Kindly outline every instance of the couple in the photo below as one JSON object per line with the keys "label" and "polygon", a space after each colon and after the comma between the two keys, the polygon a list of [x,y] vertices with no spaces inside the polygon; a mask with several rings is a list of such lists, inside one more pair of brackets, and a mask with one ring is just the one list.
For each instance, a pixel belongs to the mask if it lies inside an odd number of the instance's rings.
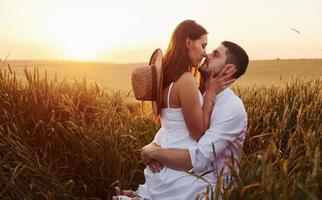
{"label": "couple", "polygon": [[[240,150],[244,141],[247,124],[247,116],[242,102],[229,87],[235,80],[245,73],[248,63],[248,57],[245,51],[237,44],[227,41],[222,42],[213,52],[206,54],[205,49],[207,42],[207,31],[193,20],[185,20],[177,26],[173,33],[168,49],[162,60],[162,91],[157,99],[157,108],[156,113],[161,117],[161,127],[153,141],[142,149],[141,158],[147,166],[144,172],[146,182],[135,192],[136,197],[119,196],[118,199],[183,200],[195,199],[196,195],[206,191],[208,183],[188,173],[189,170],[199,175],[214,170],[210,173],[206,173],[203,177],[211,183],[211,187],[214,187],[221,169],[227,176],[230,172],[224,161],[230,159],[232,155],[237,163],[240,159]],[[191,71],[199,66],[203,57],[207,57],[202,66],[198,69],[201,75],[200,87]]]}

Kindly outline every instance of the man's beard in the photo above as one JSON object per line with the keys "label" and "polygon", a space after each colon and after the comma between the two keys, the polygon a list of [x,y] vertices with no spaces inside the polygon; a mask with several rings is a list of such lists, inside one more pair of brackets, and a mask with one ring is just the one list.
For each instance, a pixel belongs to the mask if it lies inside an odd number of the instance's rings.
{"label": "man's beard", "polygon": [[203,63],[201,67],[198,68],[198,70],[200,73],[202,79],[206,80],[210,77],[211,73],[211,70],[209,70],[208,65],[208,60],[206,59]]}

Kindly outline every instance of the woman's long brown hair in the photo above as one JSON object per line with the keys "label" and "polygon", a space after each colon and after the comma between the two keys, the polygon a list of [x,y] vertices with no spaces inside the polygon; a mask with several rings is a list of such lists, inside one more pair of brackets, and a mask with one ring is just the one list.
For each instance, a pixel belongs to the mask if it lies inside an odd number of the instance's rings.
{"label": "woman's long brown hair", "polygon": [[167,87],[170,83],[176,81],[181,75],[190,70],[188,53],[186,45],[186,38],[190,38],[193,40],[197,40],[203,35],[208,33],[205,28],[198,24],[192,20],[185,20],[177,26],[172,34],[170,42],[167,50],[163,58],[163,70],[164,76],[163,85],[163,89]]}

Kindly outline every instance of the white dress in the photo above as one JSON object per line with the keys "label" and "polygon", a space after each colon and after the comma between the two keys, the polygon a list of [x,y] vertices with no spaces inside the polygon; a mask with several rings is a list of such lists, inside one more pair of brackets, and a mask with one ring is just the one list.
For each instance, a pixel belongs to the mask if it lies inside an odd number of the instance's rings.
{"label": "white dress", "polygon": [[[165,167],[159,173],[153,174],[149,167],[146,167],[144,171],[145,179],[146,180],[145,184],[139,186],[138,193],[141,197],[153,200],[176,200],[195,199],[195,195],[202,190],[206,189],[207,185],[204,181],[198,180],[196,177],[189,174],[187,172],[175,170]],[[196,141],[191,138],[187,129],[181,108],[169,108],[169,100],[171,89],[174,83],[171,83],[169,88],[167,102],[168,107],[161,110],[161,127],[155,137],[154,141],[163,148],[173,148],[186,149],[196,144]],[[203,98],[199,91],[199,98],[202,106]]]}

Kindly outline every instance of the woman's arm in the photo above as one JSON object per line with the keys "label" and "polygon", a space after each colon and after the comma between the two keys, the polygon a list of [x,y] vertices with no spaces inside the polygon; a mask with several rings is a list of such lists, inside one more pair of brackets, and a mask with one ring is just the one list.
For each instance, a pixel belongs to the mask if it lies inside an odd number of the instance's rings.
{"label": "woman's arm", "polygon": [[201,94],[204,94],[206,87],[205,88],[206,84],[205,79],[202,75],[200,78],[199,88],[199,92],[200,90]]}
{"label": "woman's arm", "polygon": [[234,80],[231,77],[235,71],[230,72],[232,73],[225,74],[227,67],[226,65],[215,78],[214,76],[214,72],[211,72],[210,77],[205,83],[205,92],[203,96],[204,99],[202,107],[199,100],[199,89],[196,80],[193,75],[187,72],[180,77],[176,83],[178,88],[178,92],[179,98],[183,113],[184,118],[191,137],[197,141],[201,138],[204,133],[208,128],[210,123],[210,119],[216,95],[226,88],[229,87]]}
{"label": "woman's arm", "polygon": [[203,104],[202,106],[199,99],[199,91],[198,86],[196,80],[193,75],[189,73],[185,73],[180,77],[176,83],[180,103],[185,121],[191,137],[195,140],[198,141],[209,126],[210,118],[214,104],[213,100],[215,99],[216,92],[206,91]]}

